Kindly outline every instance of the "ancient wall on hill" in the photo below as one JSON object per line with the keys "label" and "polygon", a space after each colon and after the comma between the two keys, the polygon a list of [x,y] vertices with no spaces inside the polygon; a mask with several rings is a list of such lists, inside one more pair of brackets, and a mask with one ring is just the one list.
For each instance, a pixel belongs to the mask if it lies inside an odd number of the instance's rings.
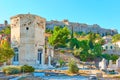
{"label": "ancient wall on hill", "polygon": [[112,29],[108,29],[102,28],[98,25],[96,24],[90,25],[81,23],[69,22],[68,20],[58,21],[50,20],[52,21],[47,21],[46,24],[46,28],[51,29],[53,29],[55,25],[56,26],[68,26],[68,27],[71,31],[73,27],[73,31],[76,32],[83,32],[87,33],[91,32],[98,33],[102,36],[104,36],[108,34],[113,35],[118,33],[117,30]]}

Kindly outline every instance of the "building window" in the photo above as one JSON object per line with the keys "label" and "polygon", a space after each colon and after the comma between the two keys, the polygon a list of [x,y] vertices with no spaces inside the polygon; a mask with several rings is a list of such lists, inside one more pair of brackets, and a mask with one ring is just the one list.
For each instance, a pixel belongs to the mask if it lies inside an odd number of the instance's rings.
{"label": "building window", "polygon": [[19,59],[18,50],[19,49],[15,47],[14,50],[15,54],[13,60],[15,62],[17,62]]}
{"label": "building window", "polygon": [[106,46],[106,49],[108,49],[108,46]]}
{"label": "building window", "polygon": [[114,47],[110,46],[111,49],[114,49],[112,48]]}
{"label": "building window", "polygon": [[38,59],[40,65],[42,62],[42,50],[40,49],[38,49]]}
{"label": "building window", "polygon": [[26,30],[29,30],[28,26],[27,28],[26,26]]}

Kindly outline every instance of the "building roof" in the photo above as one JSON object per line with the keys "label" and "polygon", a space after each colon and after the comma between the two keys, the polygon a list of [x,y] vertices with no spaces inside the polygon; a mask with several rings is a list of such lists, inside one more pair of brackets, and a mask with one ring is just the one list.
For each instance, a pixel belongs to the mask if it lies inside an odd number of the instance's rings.
{"label": "building roof", "polygon": [[17,18],[18,17],[31,16],[35,17],[39,17],[45,20],[46,19],[37,15],[31,14],[27,13],[29,14],[19,14],[11,17],[10,19]]}

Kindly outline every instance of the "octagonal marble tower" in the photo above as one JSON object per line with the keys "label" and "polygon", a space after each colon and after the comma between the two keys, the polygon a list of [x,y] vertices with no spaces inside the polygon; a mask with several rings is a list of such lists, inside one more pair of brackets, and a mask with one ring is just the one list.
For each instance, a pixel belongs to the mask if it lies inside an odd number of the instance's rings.
{"label": "octagonal marble tower", "polygon": [[46,20],[43,18],[36,15],[28,14],[21,14],[11,17],[11,46],[14,50],[15,51],[15,55],[12,60],[12,64],[15,65],[22,65],[26,64],[34,66],[32,65],[44,65],[45,53],[45,48],[44,50],[45,42],[45,38],[44,34],[45,32],[45,28]]}

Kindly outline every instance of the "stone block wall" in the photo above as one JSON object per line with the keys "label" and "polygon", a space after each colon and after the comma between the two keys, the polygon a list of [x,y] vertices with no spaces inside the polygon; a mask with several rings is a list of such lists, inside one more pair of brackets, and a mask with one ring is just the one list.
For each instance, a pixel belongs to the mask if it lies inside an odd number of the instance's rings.
{"label": "stone block wall", "polygon": [[[26,14],[19,14],[19,15],[11,17],[11,39],[12,43],[14,43],[14,45],[12,44],[11,44],[13,48],[16,47],[18,48],[19,52],[19,64],[22,65],[26,64],[31,65],[36,65],[37,63],[38,53],[38,49],[41,49],[42,51],[42,55],[41,59],[42,57],[41,61],[42,59],[42,64],[44,64],[44,57],[45,51],[44,53],[45,49],[44,51],[45,41],[45,35],[44,37],[45,29],[45,21],[46,23],[45,19],[36,15]],[[15,41],[17,43],[15,44]]]}

